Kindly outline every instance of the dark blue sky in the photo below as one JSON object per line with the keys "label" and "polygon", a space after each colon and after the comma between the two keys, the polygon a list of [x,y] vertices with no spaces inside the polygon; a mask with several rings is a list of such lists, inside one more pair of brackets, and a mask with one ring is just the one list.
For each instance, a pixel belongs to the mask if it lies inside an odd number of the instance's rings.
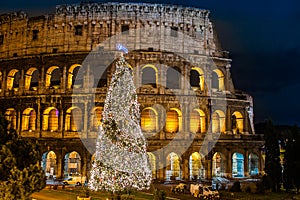
{"label": "dark blue sky", "polygon": [[[271,117],[276,124],[292,124],[296,123],[300,124],[300,104],[299,106],[300,95],[300,1],[296,0],[268,0],[264,1],[258,0],[233,0],[229,1],[213,0],[180,1],[170,0],[159,0],[155,1],[145,0],[142,2],[157,3],[166,3],[197,7],[207,9],[211,11],[211,18],[215,23],[220,41],[224,50],[228,50],[233,61],[232,68],[233,80],[236,88],[246,91],[254,97],[255,115],[255,122],[260,122]],[[0,2],[0,13],[23,10],[32,15],[51,13],[55,11],[55,5],[81,2],[78,0],[50,0],[46,1],[36,0],[11,0]],[[132,0],[130,1],[117,1],[120,2],[141,2]]]}

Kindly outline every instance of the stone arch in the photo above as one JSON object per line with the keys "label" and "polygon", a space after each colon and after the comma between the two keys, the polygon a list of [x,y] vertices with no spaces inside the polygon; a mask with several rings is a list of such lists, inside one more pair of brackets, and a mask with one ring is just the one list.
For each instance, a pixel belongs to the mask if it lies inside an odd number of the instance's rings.
{"label": "stone arch", "polygon": [[194,109],[190,114],[190,131],[193,133],[205,133],[206,131],[206,117],[204,111],[203,111],[200,109]]}
{"label": "stone arch", "polygon": [[[82,88],[83,86],[83,77],[79,75],[81,75],[82,74],[78,74],[78,72],[81,66],[80,64],[74,64],[69,68],[68,72],[67,83],[67,89],[70,89],[74,87],[75,88]],[[76,85],[74,85],[75,83],[75,77],[76,79]],[[77,73],[79,76],[81,77],[77,77]]]}
{"label": "stone arch", "polygon": [[244,118],[242,114],[238,111],[236,111],[232,114],[231,118],[232,116],[232,130],[234,134],[241,133],[244,131]]}
{"label": "stone arch", "polygon": [[5,118],[9,123],[8,128],[17,129],[17,113],[15,109],[13,108],[8,108],[5,113],[4,116],[5,114]]}
{"label": "stone arch", "polygon": [[166,162],[167,163],[166,168],[166,180],[180,180],[181,178],[180,158],[176,153],[172,152],[169,154],[168,154]]}
{"label": "stone arch", "polygon": [[212,88],[215,89],[219,90],[220,91],[224,91],[225,87],[225,82],[224,77],[225,79],[224,73],[219,69],[215,69],[214,71],[213,69],[212,76]]}
{"label": "stone arch", "polygon": [[103,107],[97,106],[93,108],[91,112],[90,125],[90,130],[94,131],[98,131],[100,124],[101,126],[101,121],[102,117]]}
{"label": "stone arch", "polygon": [[151,132],[152,133],[157,131],[158,125],[158,115],[157,111],[154,108],[150,107],[146,107],[148,108],[144,108],[141,113],[141,127],[142,131],[147,133]]}
{"label": "stone arch", "polygon": [[176,67],[168,67],[166,74],[166,88],[171,89],[180,89],[181,85],[181,72],[180,68]]}
{"label": "stone arch", "polygon": [[191,87],[195,90],[200,89],[202,91],[204,90],[204,86],[205,82],[204,74],[203,70],[199,67],[192,67],[191,71],[190,72],[190,83]]}
{"label": "stone arch", "polygon": [[225,157],[222,153],[218,152],[216,152],[213,157],[212,168],[212,176],[215,177],[221,177],[225,176],[225,161],[226,161]]}
{"label": "stone arch", "polygon": [[73,151],[71,152],[66,154],[64,158],[64,176],[68,176],[70,174],[81,174],[81,157],[79,153],[75,151]]}
{"label": "stone arch", "polygon": [[43,169],[45,173],[48,178],[55,177],[57,174],[58,173],[57,168],[57,157],[54,151],[49,151],[44,153],[43,153],[42,157],[41,166]]}
{"label": "stone arch", "polygon": [[45,84],[46,88],[52,88],[57,89],[61,87],[61,69],[57,66],[52,66],[50,67],[49,67],[46,73],[46,75]]}
{"label": "stone arch", "polygon": [[39,70],[37,68],[33,67],[32,67],[28,69],[25,75],[25,82],[24,89],[27,90],[37,90],[39,81]]}
{"label": "stone arch", "polygon": [[156,179],[156,157],[153,153],[149,152],[147,152],[148,158],[149,163],[151,171],[152,171],[152,178],[155,179]]}
{"label": "stone arch", "polygon": [[258,155],[254,153],[250,153],[249,155],[248,162],[249,168],[248,166],[249,171],[249,175],[251,176],[260,174],[259,173],[259,171],[258,167],[259,163],[259,159]]}
{"label": "stone arch", "polygon": [[13,69],[9,71],[7,78],[7,89],[10,90],[18,90],[19,86],[20,77],[20,73],[19,70],[15,69]]}
{"label": "stone arch", "polygon": [[53,107],[48,107],[43,113],[43,123],[42,130],[45,131],[49,131],[53,132],[54,131],[58,131],[58,130],[59,112],[57,108]]}
{"label": "stone arch", "polygon": [[73,106],[75,107],[71,107],[66,111],[65,124],[65,131],[81,131],[82,129],[82,112],[80,108]]}
{"label": "stone arch", "polygon": [[225,131],[225,116],[224,112],[220,110],[216,110],[212,115],[212,132],[215,133],[224,133]]}
{"label": "stone arch", "polygon": [[22,131],[35,131],[36,129],[36,120],[37,116],[36,115],[36,111],[32,108],[27,108],[23,111],[22,116]]}
{"label": "stone arch", "polygon": [[232,177],[235,178],[244,177],[244,155],[241,153],[236,152],[232,154]]}
{"label": "stone arch", "polygon": [[149,64],[148,64],[142,67],[142,85],[151,85],[156,88],[158,84],[158,71],[156,67],[156,66]]}
{"label": "stone arch", "polygon": [[182,114],[180,110],[176,108],[171,108],[167,113],[166,120],[166,124],[165,128],[166,132],[171,133],[175,133],[181,131],[182,127]]}
{"label": "stone arch", "polygon": [[202,163],[202,158],[204,157],[197,152],[195,152],[191,154],[189,160],[190,178],[190,180],[198,180],[200,177],[201,179],[205,177],[205,171],[204,167]]}

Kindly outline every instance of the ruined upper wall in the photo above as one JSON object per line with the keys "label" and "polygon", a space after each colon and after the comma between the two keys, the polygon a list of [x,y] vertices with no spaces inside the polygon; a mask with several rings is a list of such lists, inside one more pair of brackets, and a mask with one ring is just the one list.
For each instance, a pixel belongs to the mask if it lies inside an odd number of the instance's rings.
{"label": "ruined upper wall", "polygon": [[[221,49],[217,49],[215,42],[212,24],[209,18],[209,11],[201,9],[177,6],[157,4],[131,3],[93,3],[89,4],[57,5],[55,14],[29,18],[24,12],[7,14],[0,16],[0,58],[21,57],[30,55],[60,53],[89,52],[100,44],[112,37],[128,29],[130,33],[124,39],[134,46],[141,49],[150,48],[156,50],[174,50],[183,53],[189,53],[202,55],[223,57]],[[109,44],[109,48],[115,48],[115,45]],[[141,31],[138,35],[136,30]],[[185,40],[188,36],[189,40]]]}

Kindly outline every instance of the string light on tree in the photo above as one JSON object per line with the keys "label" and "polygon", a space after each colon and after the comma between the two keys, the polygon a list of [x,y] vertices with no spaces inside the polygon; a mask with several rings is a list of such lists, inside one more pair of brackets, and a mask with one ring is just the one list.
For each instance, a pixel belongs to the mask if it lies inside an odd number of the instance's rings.
{"label": "string light on tree", "polygon": [[[136,89],[134,85],[131,72],[121,52],[121,56],[116,63],[116,70],[114,74],[106,97],[102,119],[102,123],[100,127],[96,144],[96,151],[95,160],[92,165],[89,183],[90,190],[104,190],[113,192],[120,191],[127,189],[149,189],[152,177],[152,173],[149,164],[146,150],[147,146],[146,140],[142,133],[139,121],[140,121],[139,104],[137,101]],[[117,49],[127,53],[129,51],[123,46],[118,44]]]}

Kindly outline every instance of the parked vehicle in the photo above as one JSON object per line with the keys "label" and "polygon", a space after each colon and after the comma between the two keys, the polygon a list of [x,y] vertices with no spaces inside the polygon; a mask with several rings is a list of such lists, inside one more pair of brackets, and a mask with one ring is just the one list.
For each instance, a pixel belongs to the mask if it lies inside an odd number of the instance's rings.
{"label": "parked vehicle", "polygon": [[67,177],[63,182],[63,184],[68,185],[81,185],[85,183],[86,181],[86,177],[84,176],[79,175],[81,174],[74,174],[67,176]]}

